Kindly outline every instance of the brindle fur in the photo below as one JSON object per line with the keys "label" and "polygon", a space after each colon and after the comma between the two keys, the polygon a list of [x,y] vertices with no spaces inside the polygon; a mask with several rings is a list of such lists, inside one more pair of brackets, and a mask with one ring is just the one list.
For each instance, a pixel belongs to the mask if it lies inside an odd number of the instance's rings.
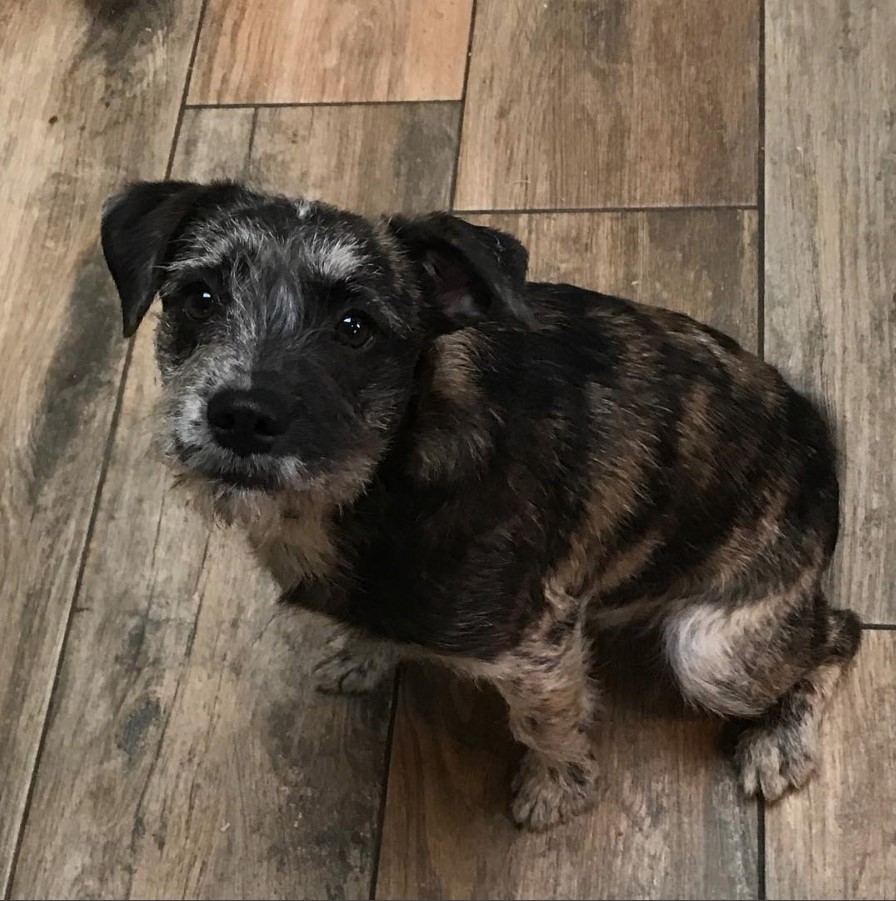
{"label": "brindle fur", "polygon": [[[157,347],[164,390],[161,429],[167,456],[215,517],[244,526],[262,562],[280,579],[288,602],[326,614],[349,629],[335,636],[318,669],[323,688],[354,691],[369,688],[389,670],[368,642],[435,658],[496,686],[508,702],[512,731],[529,749],[514,785],[513,816],[519,824],[543,829],[588,807],[595,773],[589,738],[600,702],[589,641],[590,630],[638,619],[657,629],[670,667],[689,702],[741,723],[736,755],[744,788],[772,799],[805,781],[814,768],[821,708],[860,643],[856,615],[829,607],[820,586],[838,534],[838,484],[830,434],[819,413],[774,370],[721,333],[681,315],[566,285],[526,283],[526,250],[510,236],[447,216],[369,221],[321,204],[256,194],[239,185],[163,183],[134,185],[108,203],[103,220],[104,250],[122,299],[126,332],[134,331],[157,293],[164,302]],[[214,442],[204,414],[215,392],[264,384],[290,404],[291,429],[269,454],[239,456]],[[370,347],[348,352],[331,338],[334,319],[351,303],[365,303],[381,324]],[[197,279],[213,287],[218,307],[208,323],[186,321],[181,294]]]}

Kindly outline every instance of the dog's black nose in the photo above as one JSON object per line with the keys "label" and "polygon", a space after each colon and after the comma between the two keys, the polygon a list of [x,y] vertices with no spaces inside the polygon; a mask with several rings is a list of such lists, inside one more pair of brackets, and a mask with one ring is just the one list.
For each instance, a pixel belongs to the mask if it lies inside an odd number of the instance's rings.
{"label": "dog's black nose", "polygon": [[247,390],[223,390],[213,397],[207,406],[207,417],[215,437],[219,444],[242,456],[270,451],[278,437],[286,433],[289,426],[288,405],[286,399],[276,392],[261,388],[254,388]]}

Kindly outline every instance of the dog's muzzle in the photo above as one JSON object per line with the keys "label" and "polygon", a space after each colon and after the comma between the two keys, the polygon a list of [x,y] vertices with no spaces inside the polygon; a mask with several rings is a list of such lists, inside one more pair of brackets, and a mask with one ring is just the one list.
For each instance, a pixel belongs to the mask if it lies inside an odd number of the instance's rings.
{"label": "dog's muzzle", "polygon": [[211,432],[217,444],[241,457],[272,453],[279,439],[285,435],[291,423],[288,399],[275,391],[265,388],[252,388],[247,390],[227,389],[220,391],[212,397],[208,404],[206,413]]}

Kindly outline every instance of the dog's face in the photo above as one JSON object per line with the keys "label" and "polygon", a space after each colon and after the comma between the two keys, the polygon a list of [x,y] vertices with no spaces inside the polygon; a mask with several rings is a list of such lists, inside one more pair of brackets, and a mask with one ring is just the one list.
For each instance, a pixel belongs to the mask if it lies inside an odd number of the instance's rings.
{"label": "dog's face", "polygon": [[420,219],[369,220],[322,204],[263,195],[231,183],[204,185],[170,182],[136,184],[108,202],[103,217],[103,249],[122,301],[125,334],[133,334],[156,294],[163,302],[156,347],[163,385],[161,430],[166,451],[184,473],[198,478],[221,504],[266,498],[280,503],[309,492],[335,503],[347,503],[364,488],[401,424],[414,389],[419,359],[438,336],[486,317],[525,316],[516,291],[524,279],[527,254],[514,238],[440,214]]}

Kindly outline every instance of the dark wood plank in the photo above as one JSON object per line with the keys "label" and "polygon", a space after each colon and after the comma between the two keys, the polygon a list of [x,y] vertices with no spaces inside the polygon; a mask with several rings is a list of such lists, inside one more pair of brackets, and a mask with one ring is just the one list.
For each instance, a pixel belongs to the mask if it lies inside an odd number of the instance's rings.
{"label": "dark wood plank", "polygon": [[575,0],[480,0],[477,7],[456,199],[458,209],[568,208],[692,204],[750,204],[755,201],[758,134],[757,74],[759,54],[759,0],[719,3],[702,0],[611,0],[598,4]]}
{"label": "dark wood plank", "polygon": [[[509,775],[518,753],[508,740],[501,703],[443,675],[412,668],[402,680],[393,742],[377,893],[378,898],[627,897],[675,898],[754,897],[757,891],[756,807],[740,798],[730,766],[717,749],[717,728],[705,720],[686,720],[676,708],[659,704],[647,709],[623,695],[611,700],[597,748],[602,773],[595,812],[543,836],[519,833],[507,817]],[[749,211],[678,211],[661,213],[494,215],[475,218],[516,232],[531,249],[533,279],[563,279],[689,312],[731,333],[748,346],[755,345],[757,313],[756,215]]]}
{"label": "dark wood plank", "polygon": [[443,209],[450,205],[450,180],[432,177],[431,173],[451,172],[456,152],[459,114],[459,103],[331,106],[259,110],[250,174],[254,181],[287,193],[325,200],[336,205],[349,206],[363,213]]}
{"label": "dark wood plank", "polygon": [[[370,887],[391,700],[388,687],[364,700],[317,695],[310,674],[325,625],[274,605],[275,588],[254,566],[238,534],[212,532],[187,507],[147,444],[157,389],[151,329],[144,329],[138,339],[80,598],[82,608],[74,620],[14,886],[16,896],[161,897],[367,897]],[[242,177],[248,169],[253,112],[248,110],[201,110],[186,116],[174,173],[181,178]],[[279,158],[260,121],[255,136],[277,162],[273,171],[259,170],[269,184],[293,157],[286,143]],[[348,114],[341,129],[330,129],[333,145],[318,144],[317,151],[328,161],[354,133],[357,121]],[[365,185],[349,170],[332,170],[332,177],[386,195],[371,172]],[[451,166],[427,172],[447,190]],[[417,185],[422,197],[436,190],[429,184]],[[403,186],[396,195],[413,197]],[[388,167],[379,178],[393,178]]]}
{"label": "dark wood plank", "polygon": [[896,406],[893,378],[896,355],[896,90],[896,11],[891,4],[844,4],[833,1],[775,2],[767,6],[766,199],[766,353],[792,380],[823,402],[837,428],[842,448],[842,537],[832,580],[833,602],[854,608],[870,621],[896,623],[893,561],[896,557],[896,468],[893,464]]}
{"label": "dark wood plank", "polygon": [[462,90],[473,0],[357,0],[351,3],[326,3],[315,0],[255,0],[251,3],[231,3],[226,0],[210,0],[189,98],[194,103],[305,102],[460,99]]}
{"label": "dark wood plank", "polygon": [[896,752],[892,727],[896,720],[896,632],[868,632],[854,670],[845,679],[842,690],[835,697],[821,731],[822,764],[819,775],[800,793],[787,797],[766,812],[766,829],[768,898],[798,899],[831,898],[869,899],[890,897],[896,882]]}
{"label": "dark wood plank", "polygon": [[0,580],[3,586],[3,624],[0,628],[0,893],[6,886],[49,702],[106,445],[124,354],[117,303],[96,244],[100,203],[128,177],[162,177],[166,166],[200,8],[199,0],[181,3],[125,4],[99,1],[53,5],[52,11],[24,0],[5,0],[0,11],[0,167],[0,282],[3,286],[3,311],[0,317],[0,408],[4,425],[0,439]]}

